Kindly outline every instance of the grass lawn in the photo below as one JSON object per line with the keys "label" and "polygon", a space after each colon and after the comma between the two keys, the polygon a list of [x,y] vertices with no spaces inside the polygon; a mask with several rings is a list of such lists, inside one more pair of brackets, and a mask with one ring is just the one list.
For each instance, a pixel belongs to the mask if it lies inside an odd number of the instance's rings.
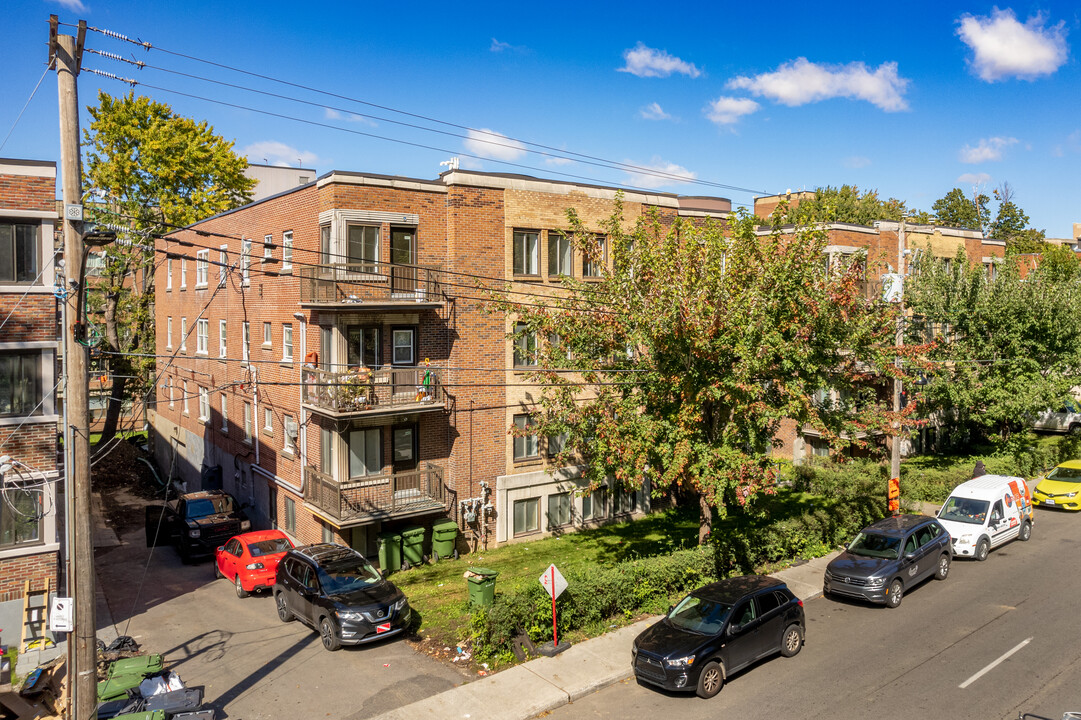
{"label": "grass lawn", "polygon": [[[127,432],[118,432],[117,435],[123,439],[127,439],[133,437],[141,437],[145,442],[146,438],[146,432],[142,431],[129,431]],[[90,433],[90,447],[92,448],[101,441],[101,433]]]}

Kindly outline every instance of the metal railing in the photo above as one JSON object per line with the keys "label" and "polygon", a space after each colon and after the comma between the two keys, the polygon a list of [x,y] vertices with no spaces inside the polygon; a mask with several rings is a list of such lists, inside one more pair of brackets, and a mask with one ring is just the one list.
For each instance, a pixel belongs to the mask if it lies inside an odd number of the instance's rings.
{"label": "metal railing", "polygon": [[408,265],[379,262],[341,263],[299,268],[300,290],[301,303],[344,304],[361,304],[365,302],[442,302],[441,266]]}
{"label": "metal railing", "polygon": [[417,470],[373,476],[354,478],[341,482],[311,466],[305,467],[305,501],[342,522],[369,517],[386,517],[423,511],[429,509],[433,511],[445,509],[444,471],[442,467],[430,462],[423,462]]}
{"label": "metal railing", "polygon": [[342,372],[309,367],[303,367],[302,372],[303,396],[305,404],[336,414],[351,414],[405,406],[445,406],[445,392],[441,382],[441,371],[436,368],[414,367],[392,367],[376,370],[361,367]]}

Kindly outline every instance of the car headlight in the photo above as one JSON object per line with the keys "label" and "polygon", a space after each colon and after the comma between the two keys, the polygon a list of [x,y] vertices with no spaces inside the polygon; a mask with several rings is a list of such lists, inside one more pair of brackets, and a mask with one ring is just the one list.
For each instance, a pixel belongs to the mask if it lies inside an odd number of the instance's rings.
{"label": "car headlight", "polygon": [[970,544],[973,538],[973,534],[966,534],[959,537],[959,542],[963,544]]}
{"label": "car headlight", "polygon": [[393,605],[393,611],[399,611],[406,607],[408,603],[407,599],[408,598],[404,597]]}
{"label": "car headlight", "polygon": [[187,532],[190,538],[199,538],[201,533],[197,527],[196,529],[191,529]]}
{"label": "car headlight", "polygon": [[1075,492],[1070,492],[1072,493],[1067,493],[1066,496],[1068,498],[1072,498],[1074,497],[1079,493]]}
{"label": "car headlight", "polygon": [[249,530],[251,527],[251,521],[249,520],[242,520],[240,526],[241,530]]}
{"label": "car headlight", "polygon": [[885,577],[872,577],[867,579],[866,587],[871,588],[879,588],[884,586],[886,581]]}
{"label": "car headlight", "polygon": [[337,615],[340,620],[347,621],[359,621],[363,619],[361,613],[357,612],[349,611],[337,611],[336,615]]}
{"label": "car headlight", "polygon": [[249,570],[264,569],[264,564],[260,562],[252,563],[246,565],[245,567]]}
{"label": "car headlight", "polygon": [[695,659],[695,655],[689,655],[684,657],[665,660],[665,665],[670,668],[687,668],[693,665]]}

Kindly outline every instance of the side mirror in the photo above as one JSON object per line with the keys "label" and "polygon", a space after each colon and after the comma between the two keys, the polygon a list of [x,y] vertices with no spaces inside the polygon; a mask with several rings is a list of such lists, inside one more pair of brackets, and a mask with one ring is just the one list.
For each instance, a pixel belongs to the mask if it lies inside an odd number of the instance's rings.
{"label": "side mirror", "polygon": [[217,552],[221,552],[224,550],[224,546],[220,546],[216,548]]}
{"label": "side mirror", "polygon": [[666,614],[669,615],[672,613],[675,607],[674,605],[669,605]]}
{"label": "side mirror", "polygon": [[908,560],[912,560],[916,557],[916,553],[914,552],[910,552],[905,554],[905,559]]}
{"label": "side mirror", "polygon": [[741,625],[737,624],[732,624],[728,626],[726,635],[733,636],[741,629]]}

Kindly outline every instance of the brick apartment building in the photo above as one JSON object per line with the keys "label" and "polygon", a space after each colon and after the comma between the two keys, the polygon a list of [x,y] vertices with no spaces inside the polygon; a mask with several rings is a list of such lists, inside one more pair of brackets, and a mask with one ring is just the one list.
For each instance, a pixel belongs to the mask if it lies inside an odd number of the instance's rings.
{"label": "brick apartment building", "polygon": [[56,396],[58,343],[57,302],[54,293],[54,225],[56,221],[56,167],[54,162],[0,159],[0,456],[9,456],[2,480],[6,489],[19,484],[36,488],[28,494],[7,490],[0,499],[0,627],[7,628],[4,641],[17,642],[24,584],[29,578],[34,590],[41,590],[46,580],[56,587],[60,546],[57,525],[58,492],[58,421]]}

